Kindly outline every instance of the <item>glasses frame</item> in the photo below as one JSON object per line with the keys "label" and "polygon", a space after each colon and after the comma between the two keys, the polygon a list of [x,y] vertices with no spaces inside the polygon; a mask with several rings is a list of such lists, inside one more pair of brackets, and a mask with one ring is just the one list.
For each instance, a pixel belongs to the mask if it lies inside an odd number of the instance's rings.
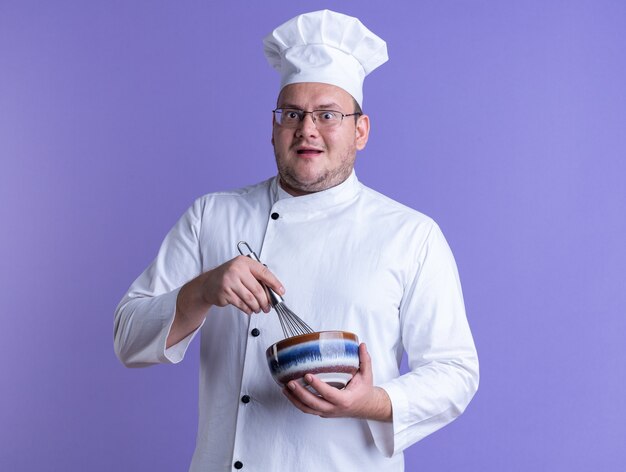
{"label": "glasses frame", "polygon": [[[341,116],[341,121],[336,125],[331,126],[330,128],[338,127],[342,125],[344,117],[356,116],[360,116],[364,113],[357,112],[349,114],[345,114],[335,110],[324,109],[320,109],[309,111],[293,108],[278,108],[272,110],[275,120],[278,126],[296,129],[303,121],[307,114],[310,114],[313,122],[317,129],[317,123],[315,118],[314,113],[325,112],[330,112]],[[292,111],[297,113],[299,118],[298,122],[294,127],[282,125],[282,118],[276,118],[276,114],[282,115],[285,110]],[[322,125],[322,130],[324,127]]]}

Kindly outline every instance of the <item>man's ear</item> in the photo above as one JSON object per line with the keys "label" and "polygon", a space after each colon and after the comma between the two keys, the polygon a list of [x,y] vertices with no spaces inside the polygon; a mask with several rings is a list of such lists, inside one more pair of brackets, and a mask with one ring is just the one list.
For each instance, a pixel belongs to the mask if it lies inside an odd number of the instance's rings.
{"label": "man's ear", "polygon": [[370,120],[368,115],[362,115],[358,117],[356,125],[356,147],[358,151],[364,149],[368,141],[369,134],[370,128]]}

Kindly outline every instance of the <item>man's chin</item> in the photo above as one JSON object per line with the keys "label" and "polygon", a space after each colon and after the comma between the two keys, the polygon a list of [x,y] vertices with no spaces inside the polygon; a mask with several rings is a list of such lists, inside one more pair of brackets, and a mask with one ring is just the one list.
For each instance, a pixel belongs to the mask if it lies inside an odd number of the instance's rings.
{"label": "man's chin", "polygon": [[284,177],[286,176],[280,175],[280,183],[282,188],[289,193],[295,196],[300,196],[321,191],[332,186],[327,183],[325,178],[307,179],[308,180],[300,179],[295,179],[291,176]]}

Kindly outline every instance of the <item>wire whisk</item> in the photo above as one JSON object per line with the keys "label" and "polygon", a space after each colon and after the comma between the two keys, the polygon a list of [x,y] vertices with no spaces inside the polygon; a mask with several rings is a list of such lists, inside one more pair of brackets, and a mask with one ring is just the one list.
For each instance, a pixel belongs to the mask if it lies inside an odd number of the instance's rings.
{"label": "wire whisk", "polygon": [[[314,332],[314,330],[292,311],[286,305],[283,298],[269,287],[262,283],[263,288],[268,292],[270,301],[278,317],[285,338],[287,338]],[[240,241],[237,245],[239,252],[243,255],[249,257],[257,262],[261,262],[256,254],[245,241]]]}

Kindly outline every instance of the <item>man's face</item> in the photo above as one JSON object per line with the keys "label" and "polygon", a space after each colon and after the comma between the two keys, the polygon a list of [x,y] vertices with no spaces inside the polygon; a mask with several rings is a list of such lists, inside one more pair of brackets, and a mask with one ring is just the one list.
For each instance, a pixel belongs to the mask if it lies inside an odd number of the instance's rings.
{"label": "man's face", "polygon": [[[341,183],[349,176],[353,168],[357,150],[363,149],[367,142],[369,131],[369,118],[364,115],[359,117],[356,123],[354,117],[345,117],[340,125],[334,128],[318,130],[310,114],[307,114],[297,128],[288,128],[278,125],[274,120],[272,139],[277,165],[282,187],[291,194],[297,196],[328,189]],[[355,113],[353,97],[342,89],[332,85],[312,82],[292,84],[283,88],[278,99],[277,108],[292,108],[306,111],[321,110],[332,110],[347,114]]]}

